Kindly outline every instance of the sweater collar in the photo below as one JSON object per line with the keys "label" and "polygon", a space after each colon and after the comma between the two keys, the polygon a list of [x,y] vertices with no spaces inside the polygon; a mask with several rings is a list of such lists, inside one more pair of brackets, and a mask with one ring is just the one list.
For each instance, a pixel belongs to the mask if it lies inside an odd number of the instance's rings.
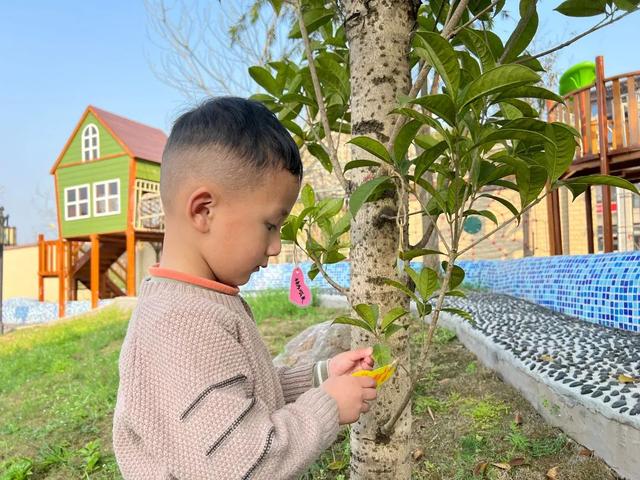
{"label": "sweater collar", "polygon": [[149,273],[151,276],[165,278],[179,281],[205,288],[229,295],[238,295],[239,291],[238,287],[231,286],[214,280],[166,268],[160,267],[158,263],[149,268]]}

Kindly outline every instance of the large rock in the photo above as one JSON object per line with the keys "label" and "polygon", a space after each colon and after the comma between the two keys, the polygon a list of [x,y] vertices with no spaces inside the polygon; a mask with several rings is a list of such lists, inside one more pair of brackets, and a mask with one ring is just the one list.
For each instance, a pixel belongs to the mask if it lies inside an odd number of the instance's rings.
{"label": "large rock", "polygon": [[330,320],[307,328],[286,345],[283,352],[274,359],[274,366],[294,366],[306,363],[310,363],[330,358],[339,353],[350,350],[351,326],[347,325],[337,324],[332,326]]}

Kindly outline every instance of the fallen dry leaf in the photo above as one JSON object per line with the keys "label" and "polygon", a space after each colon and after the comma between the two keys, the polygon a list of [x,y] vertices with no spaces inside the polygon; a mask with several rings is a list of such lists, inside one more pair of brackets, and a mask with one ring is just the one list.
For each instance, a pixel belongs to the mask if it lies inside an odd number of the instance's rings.
{"label": "fallen dry leaf", "polygon": [[484,477],[488,464],[487,462],[481,462],[475,465],[473,472],[473,475],[476,476],[482,475]]}
{"label": "fallen dry leaf", "polygon": [[412,456],[414,461],[418,461],[424,456],[424,452],[422,449],[418,448],[412,452]]}
{"label": "fallen dry leaf", "polygon": [[624,374],[620,374],[618,377],[618,381],[625,384],[628,383],[635,383],[637,379],[634,379],[636,378]]}
{"label": "fallen dry leaf", "polygon": [[518,412],[516,414],[514,418],[514,423],[517,425],[522,425],[523,421],[523,419],[522,415]]}
{"label": "fallen dry leaf", "polygon": [[525,465],[526,461],[523,457],[518,457],[510,460],[509,463],[512,467]]}
{"label": "fallen dry leaf", "polygon": [[578,454],[581,456],[589,457],[593,456],[593,451],[588,449],[585,447],[584,447],[579,450]]}
{"label": "fallen dry leaf", "polygon": [[433,422],[435,422],[435,418],[433,413],[430,407],[428,405],[427,410],[428,408],[428,412]]}
{"label": "fallen dry leaf", "polygon": [[558,467],[556,466],[557,467],[553,467],[547,471],[546,476],[547,479],[550,480],[557,480],[558,471]]}
{"label": "fallen dry leaf", "polygon": [[491,465],[496,467],[502,470],[508,471],[511,469],[511,465],[507,463],[492,463]]}

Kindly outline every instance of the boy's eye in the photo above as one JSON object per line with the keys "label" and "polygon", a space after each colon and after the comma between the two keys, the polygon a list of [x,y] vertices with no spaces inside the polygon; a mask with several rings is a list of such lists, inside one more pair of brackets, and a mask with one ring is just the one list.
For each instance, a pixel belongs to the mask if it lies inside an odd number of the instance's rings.
{"label": "boy's eye", "polygon": [[268,223],[267,224],[267,229],[270,231],[272,231],[276,229],[277,227],[275,225]]}

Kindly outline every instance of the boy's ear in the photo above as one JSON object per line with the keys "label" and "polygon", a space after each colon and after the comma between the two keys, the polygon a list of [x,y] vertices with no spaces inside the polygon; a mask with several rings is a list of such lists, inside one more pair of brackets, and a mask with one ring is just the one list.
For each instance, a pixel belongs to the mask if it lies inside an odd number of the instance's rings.
{"label": "boy's ear", "polygon": [[200,232],[204,233],[208,232],[215,213],[215,210],[218,205],[218,197],[215,192],[208,188],[204,187],[200,187],[192,192],[188,199],[187,206],[187,216],[192,225]]}

